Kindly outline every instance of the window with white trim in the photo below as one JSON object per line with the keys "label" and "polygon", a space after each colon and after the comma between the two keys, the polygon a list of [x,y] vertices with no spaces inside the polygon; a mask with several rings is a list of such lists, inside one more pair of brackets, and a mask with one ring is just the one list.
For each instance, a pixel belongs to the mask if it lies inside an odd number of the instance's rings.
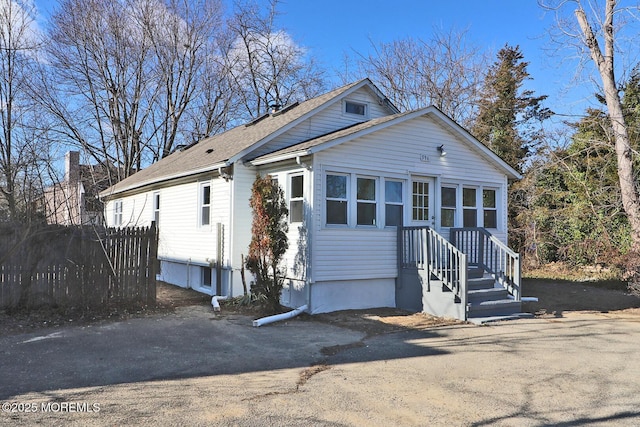
{"label": "window with white trim", "polygon": [[443,186],[441,189],[441,227],[454,227],[456,222],[457,198],[457,187],[449,187]]}
{"label": "window with white trim", "polygon": [[210,225],[211,203],[211,187],[210,183],[201,183],[199,188],[200,192],[199,199],[199,222],[200,226],[205,226]]}
{"label": "window with white trim", "polygon": [[349,175],[345,174],[340,174],[328,173],[326,176],[326,224],[333,225],[348,225],[348,206],[349,184]]}
{"label": "window with white trim", "polygon": [[154,211],[153,222],[154,220],[157,228],[159,226],[160,210],[160,193],[156,191],[153,195],[153,213]]}
{"label": "window with white trim", "polygon": [[403,215],[403,182],[396,180],[385,180],[385,226],[398,226],[402,225]]}
{"label": "window with white trim", "polygon": [[497,228],[497,214],[496,193],[496,189],[483,189],[483,219],[485,228]]}
{"label": "window with white trim", "polygon": [[302,174],[298,174],[290,176],[289,199],[289,207],[290,223],[303,222],[304,216],[304,178]]}
{"label": "window with white trim", "polygon": [[121,226],[123,222],[123,201],[121,200],[116,200],[114,203],[114,213],[113,220],[114,226]]}
{"label": "window with white trim", "polygon": [[463,195],[462,199],[463,203],[463,227],[477,227],[477,192],[475,188],[463,188]]}
{"label": "window with white trim", "polygon": [[357,177],[357,225],[362,225],[373,226],[377,225],[376,219],[377,215],[377,203],[376,178]]}
{"label": "window with white trim", "polygon": [[348,100],[344,101],[344,112],[351,115],[364,117],[368,117],[368,111],[367,104]]}

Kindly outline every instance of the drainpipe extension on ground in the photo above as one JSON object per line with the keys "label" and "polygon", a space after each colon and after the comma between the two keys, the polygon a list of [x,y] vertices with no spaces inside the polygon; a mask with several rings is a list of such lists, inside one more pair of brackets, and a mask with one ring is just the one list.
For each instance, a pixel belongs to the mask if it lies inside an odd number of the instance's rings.
{"label": "drainpipe extension on ground", "polygon": [[212,298],[211,302],[214,311],[220,311],[220,308],[219,301],[225,300],[229,297],[227,296],[220,296],[214,295]]}
{"label": "drainpipe extension on ground", "polygon": [[306,304],[299,307],[289,312],[284,313],[270,316],[259,319],[253,321],[253,326],[258,327],[267,324],[295,317],[303,312],[308,308]]}

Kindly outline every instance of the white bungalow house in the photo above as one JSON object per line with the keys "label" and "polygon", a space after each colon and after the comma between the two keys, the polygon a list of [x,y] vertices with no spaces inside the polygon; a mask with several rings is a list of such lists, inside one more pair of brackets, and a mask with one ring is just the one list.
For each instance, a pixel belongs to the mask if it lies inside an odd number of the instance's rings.
{"label": "white bungalow house", "polygon": [[435,107],[400,113],[368,78],[306,101],[291,105],[176,152],[101,193],[108,226],[141,226],[156,221],[159,229],[160,280],[210,294],[236,296],[244,292],[240,272],[242,254],[246,255],[251,237],[250,191],[256,174],[271,175],[283,187],[289,206],[289,249],[286,259],[287,279],[281,302],[290,308],[306,304],[310,313],[377,307],[403,307],[466,318],[476,298],[471,282],[489,279],[489,287],[510,293],[490,299],[519,302],[518,255],[512,253],[499,265],[486,257],[503,257],[507,234],[507,184],[521,175]]}

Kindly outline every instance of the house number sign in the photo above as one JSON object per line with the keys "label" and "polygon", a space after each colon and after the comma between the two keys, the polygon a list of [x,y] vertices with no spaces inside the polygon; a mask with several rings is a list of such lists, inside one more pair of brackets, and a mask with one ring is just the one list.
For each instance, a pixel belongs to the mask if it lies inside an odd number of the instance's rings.
{"label": "house number sign", "polygon": [[420,161],[423,162],[429,162],[429,157],[425,154],[420,154]]}

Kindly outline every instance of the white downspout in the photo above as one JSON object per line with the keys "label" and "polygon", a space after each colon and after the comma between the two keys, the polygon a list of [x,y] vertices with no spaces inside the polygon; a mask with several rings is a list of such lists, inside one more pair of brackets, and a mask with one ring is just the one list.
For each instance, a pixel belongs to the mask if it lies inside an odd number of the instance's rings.
{"label": "white downspout", "polygon": [[191,272],[190,267],[191,263],[191,259],[190,257],[187,261],[187,288],[191,288],[190,279]]}
{"label": "white downspout", "polygon": [[282,320],[288,319],[297,316],[303,312],[308,308],[306,304],[293,310],[289,312],[284,313],[270,316],[259,319],[253,321],[253,326],[258,327],[267,324],[276,322]]}
{"label": "white downspout", "polygon": [[229,297],[227,296],[220,296],[214,295],[212,298],[211,302],[214,311],[220,311],[220,308],[219,301],[225,300]]}

